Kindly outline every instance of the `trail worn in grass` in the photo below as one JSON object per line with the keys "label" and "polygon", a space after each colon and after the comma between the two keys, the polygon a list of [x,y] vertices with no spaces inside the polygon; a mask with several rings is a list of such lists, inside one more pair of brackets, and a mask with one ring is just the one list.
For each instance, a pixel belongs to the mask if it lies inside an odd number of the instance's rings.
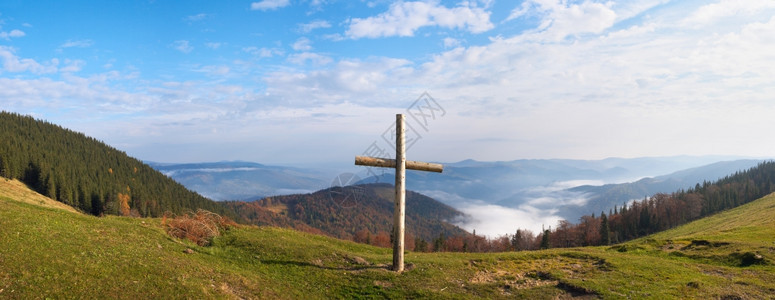
{"label": "trail worn in grass", "polygon": [[774,237],[775,198],[770,196],[737,209],[643,239],[616,246],[550,250],[530,252],[478,254],[462,253],[406,253],[407,271],[400,275],[388,270],[391,259],[390,250],[282,229],[247,227],[233,228],[214,240],[211,246],[201,247],[166,236],[159,220],[112,217],[99,218],[41,206],[34,202],[19,200],[0,194],[0,298],[234,298],[326,299],[331,298],[439,298],[465,299],[476,298],[584,299],[605,298],[767,298],[775,294]]}

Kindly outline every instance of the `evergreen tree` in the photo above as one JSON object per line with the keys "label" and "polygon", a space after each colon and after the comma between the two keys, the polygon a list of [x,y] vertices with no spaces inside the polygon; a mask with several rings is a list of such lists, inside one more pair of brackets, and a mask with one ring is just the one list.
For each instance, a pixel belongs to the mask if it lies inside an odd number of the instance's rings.
{"label": "evergreen tree", "polygon": [[540,246],[540,249],[549,249],[550,245],[549,244],[549,238],[550,230],[546,229],[543,233]]}
{"label": "evergreen tree", "polygon": [[600,227],[601,243],[603,245],[610,245],[611,243],[610,234],[610,230],[608,222],[608,219],[605,213],[601,211],[601,223]]}
{"label": "evergreen tree", "polygon": [[181,213],[188,210],[204,209],[232,217],[232,213],[219,204],[190,191],[170,178],[154,170],[149,166],[97,140],[84,135],[31,117],[0,111],[0,176],[10,179],[20,180],[32,189],[46,196],[84,211],[100,215],[105,212],[105,207],[110,208],[109,199],[118,197],[119,192],[130,196],[131,209],[138,212],[143,216],[160,216],[166,211]]}
{"label": "evergreen tree", "polygon": [[511,242],[512,248],[516,251],[520,251],[525,249],[521,249],[521,240],[523,239],[523,235],[521,230],[519,229],[518,228],[514,236],[512,236]]}
{"label": "evergreen tree", "polygon": [[436,252],[440,252],[443,250],[443,246],[445,241],[445,238],[443,233],[442,232],[439,236],[439,237],[434,240],[434,251]]}

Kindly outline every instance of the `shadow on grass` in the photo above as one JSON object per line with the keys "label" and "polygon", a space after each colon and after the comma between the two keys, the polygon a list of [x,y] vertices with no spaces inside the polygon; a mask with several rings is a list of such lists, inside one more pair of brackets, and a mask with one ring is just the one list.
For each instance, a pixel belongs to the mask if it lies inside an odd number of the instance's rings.
{"label": "shadow on grass", "polygon": [[308,267],[312,267],[320,269],[328,270],[349,271],[369,270],[370,269],[378,270],[381,269],[389,271],[392,269],[390,265],[383,264],[371,265],[340,266],[328,266],[320,264],[316,264],[307,262],[294,261],[274,260],[261,260],[261,263],[265,264],[276,265],[289,266]]}

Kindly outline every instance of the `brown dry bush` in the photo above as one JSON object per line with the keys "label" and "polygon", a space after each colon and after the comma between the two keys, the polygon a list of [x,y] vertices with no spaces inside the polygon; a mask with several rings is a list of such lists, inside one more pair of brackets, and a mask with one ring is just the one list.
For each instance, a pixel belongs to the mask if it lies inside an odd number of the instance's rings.
{"label": "brown dry bush", "polygon": [[200,209],[195,213],[189,213],[178,216],[170,217],[166,213],[162,219],[162,226],[164,226],[167,233],[173,237],[190,240],[200,246],[205,246],[209,245],[214,237],[220,236],[221,232],[237,225],[236,223],[227,217],[223,217],[215,213]]}

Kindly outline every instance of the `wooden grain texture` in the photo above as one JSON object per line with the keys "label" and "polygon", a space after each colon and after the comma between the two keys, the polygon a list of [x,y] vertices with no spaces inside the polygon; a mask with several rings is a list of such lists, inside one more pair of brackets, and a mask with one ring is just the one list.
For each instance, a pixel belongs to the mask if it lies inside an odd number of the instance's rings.
{"label": "wooden grain texture", "polygon": [[[378,167],[392,168],[396,168],[396,160],[392,159],[371,157],[365,156],[355,156],[355,165]],[[407,170],[414,170],[441,173],[443,172],[443,165],[435,163],[431,163],[407,160],[406,161],[405,165]]]}
{"label": "wooden grain texture", "polygon": [[355,156],[355,165],[390,168],[395,168],[395,201],[393,234],[393,271],[400,272],[404,271],[405,205],[405,169],[443,173],[443,165],[439,164],[406,160],[405,153],[405,130],[404,126],[405,118],[403,114],[396,114],[396,159],[392,159],[363,156]]}
{"label": "wooden grain texture", "polygon": [[394,232],[393,255],[393,270],[401,273],[404,269],[404,256],[405,214],[405,172],[406,168],[404,114],[396,114],[396,153],[395,166],[396,170],[395,175],[395,198],[394,221]]}

